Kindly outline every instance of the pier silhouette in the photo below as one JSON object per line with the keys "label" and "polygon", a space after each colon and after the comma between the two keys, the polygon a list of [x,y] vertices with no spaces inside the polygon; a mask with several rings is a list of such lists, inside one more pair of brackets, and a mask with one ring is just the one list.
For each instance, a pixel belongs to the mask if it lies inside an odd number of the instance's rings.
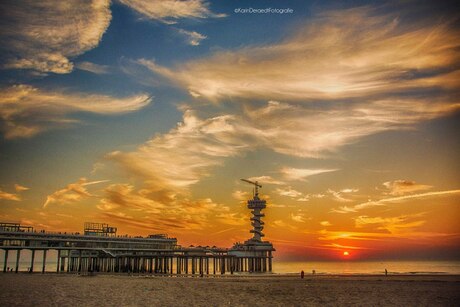
{"label": "pier silhouette", "polygon": [[31,254],[29,272],[34,273],[35,255],[37,251],[42,251],[42,263],[41,272],[45,274],[47,254],[51,250],[57,251],[56,272],[92,273],[97,272],[166,274],[198,274],[202,276],[206,274],[221,274],[239,272],[272,272],[273,245],[267,241],[263,241],[263,216],[262,209],[266,208],[266,201],[259,198],[258,190],[261,186],[257,182],[245,181],[255,185],[255,191],[252,199],[248,200],[247,207],[252,210],[251,224],[253,237],[243,243],[236,243],[230,248],[193,246],[183,247],[177,243],[177,239],[169,237],[165,234],[153,234],[146,237],[134,237],[117,235],[117,228],[104,223],[85,222],[83,234],[75,233],[37,231],[31,226],[25,226],[18,223],[0,223],[0,248],[4,250],[3,272],[7,271],[8,258],[11,252],[15,253],[16,258],[14,272],[18,273],[22,250],[30,250]]}

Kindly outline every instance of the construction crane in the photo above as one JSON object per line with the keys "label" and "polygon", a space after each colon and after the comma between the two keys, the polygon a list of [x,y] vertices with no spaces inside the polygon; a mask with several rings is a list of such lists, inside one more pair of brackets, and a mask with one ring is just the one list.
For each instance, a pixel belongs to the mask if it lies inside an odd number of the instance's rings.
{"label": "construction crane", "polygon": [[240,180],[251,184],[254,185],[255,189],[254,192],[254,196],[258,196],[258,188],[262,188],[262,185],[258,184],[258,182],[256,181],[254,182],[246,179],[242,179]]}

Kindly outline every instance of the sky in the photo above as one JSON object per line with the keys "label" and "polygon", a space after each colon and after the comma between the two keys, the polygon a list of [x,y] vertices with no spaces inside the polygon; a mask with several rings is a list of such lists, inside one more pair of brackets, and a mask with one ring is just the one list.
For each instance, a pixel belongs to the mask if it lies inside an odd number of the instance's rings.
{"label": "sky", "polygon": [[252,196],[252,187],[239,179],[243,178],[261,183],[261,197],[267,200],[264,234],[277,250],[274,257],[284,260],[460,259],[460,143],[458,138],[460,111],[460,39],[458,6],[452,1],[285,1],[127,0],[59,1],[9,0],[0,2],[0,221],[20,223],[49,231],[81,232],[85,221],[102,222],[118,227],[118,234],[145,235],[162,232],[178,239],[179,244],[229,247],[250,237],[250,211],[244,202]]}

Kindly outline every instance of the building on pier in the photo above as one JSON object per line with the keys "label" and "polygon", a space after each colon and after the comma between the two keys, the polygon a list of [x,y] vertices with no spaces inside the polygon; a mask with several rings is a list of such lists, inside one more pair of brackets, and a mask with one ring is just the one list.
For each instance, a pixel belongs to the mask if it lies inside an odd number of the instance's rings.
{"label": "building on pier", "polygon": [[117,228],[115,227],[111,227],[107,224],[101,223],[85,222],[84,227],[84,235],[89,236],[97,236],[110,237],[114,237],[116,236]]}

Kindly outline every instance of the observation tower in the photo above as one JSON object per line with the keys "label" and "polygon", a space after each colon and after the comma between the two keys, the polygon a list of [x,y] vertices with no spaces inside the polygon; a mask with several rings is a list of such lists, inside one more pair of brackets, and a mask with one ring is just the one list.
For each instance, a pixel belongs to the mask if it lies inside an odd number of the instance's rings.
{"label": "observation tower", "polygon": [[245,179],[240,179],[243,181],[254,185],[254,189],[253,198],[247,201],[247,207],[252,210],[251,212],[252,216],[250,219],[252,228],[249,232],[253,234],[253,237],[243,243],[235,243],[228,253],[235,256],[239,259],[238,264],[239,271],[260,272],[272,272],[272,252],[275,251],[271,242],[261,240],[265,236],[262,232],[264,223],[261,218],[265,216],[261,211],[266,208],[266,201],[259,198],[259,188],[263,188],[256,180],[255,182]]}
{"label": "observation tower", "polygon": [[266,208],[266,201],[259,198],[258,193],[258,189],[262,187],[258,182],[253,182],[245,179],[241,179],[244,181],[255,185],[253,199],[247,201],[247,208],[252,209],[251,214],[254,215],[250,218],[253,229],[249,232],[254,234],[251,240],[257,242],[262,242],[262,237],[266,236],[262,233],[264,222],[260,219],[266,215],[260,212]]}

